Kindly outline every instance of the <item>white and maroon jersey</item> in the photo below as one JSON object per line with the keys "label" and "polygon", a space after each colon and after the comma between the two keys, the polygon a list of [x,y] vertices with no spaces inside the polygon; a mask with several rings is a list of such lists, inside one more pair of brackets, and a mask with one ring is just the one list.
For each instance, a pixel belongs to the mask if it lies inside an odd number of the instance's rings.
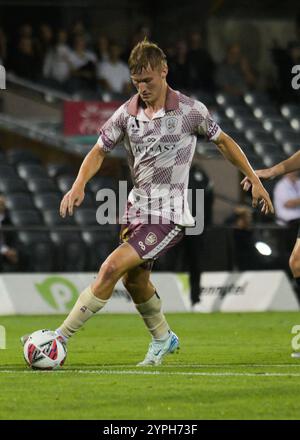
{"label": "white and maroon jersey", "polygon": [[142,104],[137,94],[121,106],[102,127],[98,141],[98,145],[106,152],[111,151],[118,143],[123,142],[127,152],[134,186],[128,197],[129,206],[134,206],[138,216],[146,215],[160,216],[182,226],[194,226],[194,221],[188,206],[187,195],[189,172],[195,149],[198,133],[206,136],[208,140],[216,140],[221,132],[220,128],[210,115],[204,104],[181,93],[168,88],[165,107],[157,112],[151,120],[145,115]]}

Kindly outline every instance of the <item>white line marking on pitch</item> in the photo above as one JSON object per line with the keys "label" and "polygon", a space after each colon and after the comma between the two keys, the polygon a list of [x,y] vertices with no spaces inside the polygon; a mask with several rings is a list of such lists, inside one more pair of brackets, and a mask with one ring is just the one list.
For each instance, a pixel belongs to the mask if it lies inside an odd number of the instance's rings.
{"label": "white line marking on pitch", "polygon": [[2,370],[0,373],[9,374],[49,374],[53,373],[58,374],[84,374],[107,375],[151,375],[174,376],[172,375],[181,376],[206,376],[235,377],[243,376],[248,377],[300,377],[300,373],[271,373],[267,372],[249,373],[227,372],[172,372],[156,371],[152,371],[120,370],[67,370],[49,371],[15,370]]}
{"label": "white line marking on pitch", "polygon": [[[276,367],[283,368],[296,367],[300,367],[300,362],[297,363],[283,364],[164,364],[163,367],[164,368],[213,368],[211,369],[218,368],[262,368]],[[132,365],[126,364],[105,364],[99,365],[103,368],[121,368],[132,367]]]}

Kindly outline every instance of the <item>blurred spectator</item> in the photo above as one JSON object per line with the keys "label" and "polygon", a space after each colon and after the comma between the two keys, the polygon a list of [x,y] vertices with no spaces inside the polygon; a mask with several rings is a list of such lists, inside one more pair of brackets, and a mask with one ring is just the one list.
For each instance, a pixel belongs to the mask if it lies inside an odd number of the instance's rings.
{"label": "blurred spectator", "polygon": [[132,49],[139,43],[137,42],[143,41],[145,37],[146,38],[151,41],[152,32],[150,26],[145,23],[138,26],[133,34],[130,39],[130,41],[124,53],[121,54],[121,58],[126,64],[127,62],[129,57]]}
{"label": "blurred spectator", "polygon": [[0,63],[1,65],[5,65],[6,61],[7,51],[7,41],[6,36],[2,28],[0,28]]}
{"label": "blurred spectator", "polygon": [[192,191],[192,206],[190,207],[193,217],[197,219],[197,204],[198,202],[196,190],[199,189],[204,189],[204,229],[202,233],[197,235],[186,235],[182,241],[182,245],[184,249],[184,254],[187,264],[187,268],[189,273],[190,285],[190,298],[192,306],[192,310],[198,312],[207,312],[200,297],[201,289],[201,275],[203,271],[203,258],[205,254],[205,242],[207,229],[212,223],[212,218],[214,195],[213,184],[209,177],[201,166],[201,160],[195,155],[190,171],[188,188]]}
{"label": "blurred spectator", "polygon": [[19,29],[19,35],[20,39],[22,37],[33,38],[33,29],[30,23],[24,23]]}
{"label": "blurred spectator", "polygon": [[189,83],[189,71],[187,63],[187,43],[183,40],[179,40],[176,44],[176,49],[175,56],[170,59],[168,63],[169,70],[168,77],[168,83],[172,88],[179,89],[184,92],[188,89]]}
{"label": "blurred spectator", "polygon": [[151,29],[149,25],[145,23],[144,23],[137,27],[135,34],[132,39],[133,47],[139,42],[145,39],[146,38],[149,40],[151,40],[152,33]]}
{"label": "blurred spectator", "polygon": [[37,43],[37,53],[40,60],[41,66],[41,71],[43,66],[45,57],[48,52],[49,51],[50,51],[53,46],[54,41],[53,40],[53,32],[51,27],[47,24],[44,23],[39,26],[39,29]]}
{"label": "blurred spectator", "polygon": [[166,55],[168,61],[168,65],[169,65],[175,60],[176,54],[176,48],[172,39],[168,39],[168,40],[165,46],[164,51]]}
{"label": "blurred spectator", "polygon": [[10,68],[15,74],[19,76],[33,81],[39,78],[40,74],[40,65],[38,56],[34,47],[33,39],[28,36],[22,36],[19,41],[16,53],[11,60],[10,64]]}
{"label": "blurred spectator", "polygon": [[53,43],[53,33],[52,29],[49,25],[45,24],[41,24],[39,28],[39,30],[38,41],[41,49],[45,54],[52,47]]}
{"label": "blurred spectator", "polygon": [[91,43],[92,39],[91,35],[87,30],[82,20],[78,20],[76,21],[75,21],[71,29],[71,32],[70,32],[72,40],[75,40],[77,36],[82,37],[83,37],[87,46],[89,46]]}
{"label": "blurred spectator", "polygon": [[117,97],[116,95],[127,95],[131,93],[132,89],[129,70],[127,65],[120,59],[121,50],[120,46],[116,43],[112,43],[109,48],[109,59],[106,61],[99,62],[97,68],[97,76],[102,91],[105,91],[113,94]]}
{"label": "blurred spectator", "polygon": [[215,68],[214,63],[211,56],[207,50],[203,46],[203,40],[201,34],[198,32],[192,32],[190,36],[189,49],[187,60],[189,71],[189,88],[193,90],[197,90],[214,91],[214,72]]}
{"label": "blurred spectator", "polygon": [[96,56],[92,51],[87,50],[85,38],[80,35],[76,35],[74,43],[74,47],[71,51],[69,55],[69,59],[71,68],[71,79],[68,84],[68,86],[71,92],[84,89],[94,89],[96,85]]}
{"label": "blurred spectator", "polygon": [[5,234],[2,230],[2,226],[10,225],[10,222],[7,210],[6,209],[5,199],[4,196],[0,195],[0,271],[4,271],[9,270],[9,266],[16,266],[19,260],[17,251],[12,245],[12,235],[8,233]]}
{"label": "blurred spectator", "polygon": [[130,52],[133,47],[134,47],[140,42],[144,40],[146,37],[148,40],[152,40],[151,39],[152,32],[150,26],[144,23],[144,24],[139,25],[132,36],[130,44]]}
{"label": "blurred spectator", "polygon": [[254,232],[252,228],[253,222],[253,216],[252,211],[250,208],[243,206],[237,206],[234,210],[233,214],[224,223],[233,227],[233,245],[234,265],[239,271],[250,270],[257,270],[262,268],[262,264],[261,257],[255,246],[255,239]]}
{"label": "blurred spectator", "polygon": [[238,96],[243,95],[247,90],[255,87],[256,79],[249,62],[247,58],[241,53],[241,49],[239,43],[233,43],[228,49],[224,62],[218,66],[216,74],[216,83],[223,92]]}
{"label": "blurred spectator", "polygon": [[300,222],[300,181],[299,172],[295,171],[287,174],[279,180],[275,186],[273,195],[275,212],[278,223],[284,225],[291,224],[292,222],[298,225]]}
{"label": "blurred spectator", "polygon": [[96,42],[96,55],[98,59],[100,62],[107,61],[109,58],[109,41],[106,35],[99,35]]}
{"label": "blurred spectator", "polygon": [[56,37],[57,41],[53,48],[48,51],[46,55],[43,67],[43,73],[44,77],[49,81],[49,85],[57,86],[60,87],[65,81],[69,79],[71,70],[71,63],[70,58],[71,50],[67,44],[68,38],[68,33],[64,30],[59,30]]}

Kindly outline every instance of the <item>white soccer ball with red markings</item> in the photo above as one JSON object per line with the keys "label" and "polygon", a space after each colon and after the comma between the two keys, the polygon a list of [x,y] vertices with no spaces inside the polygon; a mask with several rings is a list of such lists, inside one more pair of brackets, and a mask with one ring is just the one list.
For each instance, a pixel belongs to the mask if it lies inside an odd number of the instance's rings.
{"label": "white soccer ball with red markings", "polygon": [[66,346],[61,341],[54,331],[45,329],[36,331],[30,335],[24,345],[24,359],[30,368],[44,370],[52,370],[61,368],[65,361],[67,354]]}

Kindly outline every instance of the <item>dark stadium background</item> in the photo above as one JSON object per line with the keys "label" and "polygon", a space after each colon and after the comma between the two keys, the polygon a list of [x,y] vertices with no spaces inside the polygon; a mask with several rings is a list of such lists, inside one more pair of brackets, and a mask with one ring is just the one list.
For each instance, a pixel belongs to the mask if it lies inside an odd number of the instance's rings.
{"label": "dark stadium background", "polygon": [[[271,166],[299,150],[300,126],[300,88],[292,89],[293,66],[300,66],[300,4],[298,0],[162,0],[0,0],[0,85],[6,68],[6,89],[0,89],[0,249],[10,247],[9,258],[0,252],[0,417],[2,439],[3,429],[16,430],[24,437],[33,435],[29,420],[39,420],[45,436],[46,420],[55,438],[91,433],[92,420],[98,437],[109,426],[140,426],[146,430],[148,424],[187,426],[197,424],[197,435],[227,430],[240,435],[255,427],[261,436],[263,428],[287,428],[279,421],[299,418],[299,355],[300,349],[299,296],[289,268],[289,257],[296,239],[299,220],[280,225],[275,215],[265,216],[251,206],[251,197],[241,190],[241,173],[225,160],[214,144],[199,136],[189,186],[205,191],[204,234],[186,239],[155,263],[152,278],[171,326],[180,338],[180,353],[167,357],[162,366],[136,367],[143,357],[150,339],[128,293],[120,280],[104,311],[93,317],[68,344],[68,356],[63,368],[57,371],[35,371],[25,365],[20,337],[41,329],[57,329],[78,298],[79,294],[91,281],[105,259],[118,243],[119,225],[98,225],[95,212],[100,205],[95,196],[100,188],[116,189],[121,179],[131,188],[130,174],[122,144],[106,157],[100,173],[87,184],[85,201],[73,216],[62,219],[59,215],[60,200],[73,183],[83,158],[97,140],[99,129],[110,113],[133,93],[128,84],[119,93],[97,76],[96,65],[107,60],[113,49],[125,64],[133,44],[148,36],[168,54],[170,86],[203,101],[223,130],[237,141],[255,169]],[[205,307],[197,310],[191,294],[187,271],[193,272],[195,292],[201,287]],[[88,61],[70,70],[65,57],[74,60],[74,45],[83,51]],[[274,202],[276,179],[264,183]]]}
{"label": "dark stadium background", "polygon": [[[105,233],[98,228],[92,213],[96,209],[95,192],[104,185],[115,187],[118,179],[130,180],[124,155],[120,148],[108,159],[101,173],[88,188],[86,201],[73,218],[63,222],[57,215],[57,207],[62,194],[69,188],[84,155],[97,139],[96,134],[64,136],[64,101],[125,100],[126,96],[115,96],[95,87],[95,83],[82,89],[63,84],[58,87],[42,75],[43,59],[52,46],[57,31],[62,28],[68,32],[68,45],[72,44],[72,30],[79,21],[89,50],[94,50],[97,37],[101,34],[120,46],[122,60],[126,61],[134,39],[146,33],[166,51],[169,61],[171,86],[185,90],[205,103],[225,131],[238,141],[255,168],[269,166],[297,151],[300,126],[299,92],[291,89],[291,80],[289,52],[291,45],[300,44],[300,9],[296,1],[275,2],[269,1],[240,2],[230,1],[163,1],[47,1],[0,1],[1,57],[7,72],[7,89],[0,94],[0,145],[1,149],[0,192],[6,196],[10,220],[10,225],[2,225],[3,231],[19,253],[19,263],[14,265],[2,260],[2,271],[94,271],[117,242],[118,227],[107,228]],[[252,218],[244,228],[236,227],[241,215],[238,206],[251,207],[250,198],[240,190],[240,174],[226,163],[213,145],[199,138],[197,151],[204,178],[198,185],[204,187],[209,200],[203,250],[204,254],[202,270],[285,269],[289,275],[288,258],[295,236],[296,228],[277,226],[274,216],[262,217],[257,210],[252,211]],[[215,78],[224,61],[227,47],[235,43],[240,45],[241,57],[245,57],[254,79],[248,83],[246,91],[238,96],[228,94]],[[185,70],[180,74],[176,61],[176,52],[183,41],[189,55],[192,32],[201,35],[202,64],[198,73],[186,81]],[[26,24],[31,25],[33,49],[39,53],[27,70],[18,64],[18,45],[21,29]],[[156,265],[156,270],[186,271],[186,260],[182,248],[174,258],[162,258]],[[52,40],[46,44],[41,39],[40,25],[47,25],[52,33]],[[257,241],[265,242],[271,249],[271,255],[261,255],[254,246]],[[196,53],[191,59],[192,68],[198,69]],[[266,187],[271,193],[276,182],[267,182]],[[19,72],[26,71],[24,78]]]}

